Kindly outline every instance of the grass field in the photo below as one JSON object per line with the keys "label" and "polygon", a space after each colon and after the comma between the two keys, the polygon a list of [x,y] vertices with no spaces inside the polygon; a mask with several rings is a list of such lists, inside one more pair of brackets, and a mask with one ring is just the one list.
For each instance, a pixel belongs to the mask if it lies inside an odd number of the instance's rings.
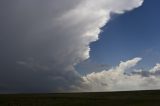
{"label": "grass field", "polygon": [[0,95],[0,106],[160,106],[160,91],[156,90],[157,91],[141,91],[123,92],[110,92],[84,93],[62,93],[44,94],[14,94]]}

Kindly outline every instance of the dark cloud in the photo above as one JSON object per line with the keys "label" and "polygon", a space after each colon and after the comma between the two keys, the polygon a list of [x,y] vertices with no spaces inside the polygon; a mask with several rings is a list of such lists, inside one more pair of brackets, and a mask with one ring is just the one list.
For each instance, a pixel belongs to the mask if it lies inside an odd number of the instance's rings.
{"label": "dark cloud", "polygon": [[[8,85],[8,89],[13,89],[14,92],[39,92],[56,91],[60,89],[60,88],[64,88],[64,90],[68,90],[70,85],[78,82],[75,81],[80,79],[78,74],[74,70],[73,68],[67,70],[68,64],[72,64],[72,62],[68,61],[70,63],[64,62],[57,62],[58,58],[64,59],[61,57],[54,57],[59,47],[58,46],[63,42],[61,37],[57,32],[52,22],[53,19],[66,12],[73,8],[78,1],[74,0],[71,4],[68,0],[63,1],[55,0],[49,0],[45,1],[41,0],[14,0],[16,1],[8,0],[2,0],[0,3],[0,11],[1,15],[0,24],[1,22],[0,29],[0,46],[1,50],[0,57],[1,58],[0,63],[0,83]],[[56,38],[60,39],[58,44]],[[63,7],[59,7],[60,4]]]}
{"label": "dark cloud", "polygon": [[11,89],[12,92],[46,92],[69,91],[76,86],[77,86],[82,82],[82,78],[79,74],[74,68],[75,65],[89,57],[89,50],[90,52],[89,44],[94,41],[98,40],[98,35],[100,32],[100,28],[106,24],[110,18],[110,13],[114,12],[117,13],[121,13],[126,10],[130,10],[139,6],[142,4],[142,0],[131,0],[131,2],[125,0],[121,3],[117,3],[115,4],[116,0],[109,1],[111,0],[103,1],[105,0],[96,1],[88,0],[90,1],[82,0],[40,0],[1,0],[0,3],[0,52],[0,84],[5,85],[7,89]]}

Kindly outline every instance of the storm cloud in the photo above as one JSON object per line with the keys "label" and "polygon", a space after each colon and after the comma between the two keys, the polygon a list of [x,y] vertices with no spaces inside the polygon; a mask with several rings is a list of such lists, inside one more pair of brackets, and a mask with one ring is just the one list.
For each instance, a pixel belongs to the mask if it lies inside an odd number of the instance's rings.
{"label": "storm cloud", "polygon": [[110,19],[110,13],[122,14],[126,11],[129,11],[142,5],[143,0],[122,0],[120,1],[114,0],[51,0],[1,0],[0,2],[0,44],[1,53],[0,54],[0,92],[50,92],[71,91],[75,88],[81,85],[84,81],[84,77],[79,74],[75,69],[74,66],[88,58],[90,49],[89,44],[97,40],[103,26],[107,24]]}

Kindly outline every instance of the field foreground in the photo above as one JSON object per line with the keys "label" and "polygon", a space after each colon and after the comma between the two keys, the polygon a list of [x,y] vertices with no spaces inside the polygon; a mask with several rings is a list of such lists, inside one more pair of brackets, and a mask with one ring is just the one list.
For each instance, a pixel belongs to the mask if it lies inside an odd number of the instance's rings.
{"label": "field foreground", "polygon": [[139,91],[121,92],[110,92],[84,93],[62,93],[44,94],[14,94],[0,95],[0,106],[160,106],[160,91],[156,90],[154,91]]}

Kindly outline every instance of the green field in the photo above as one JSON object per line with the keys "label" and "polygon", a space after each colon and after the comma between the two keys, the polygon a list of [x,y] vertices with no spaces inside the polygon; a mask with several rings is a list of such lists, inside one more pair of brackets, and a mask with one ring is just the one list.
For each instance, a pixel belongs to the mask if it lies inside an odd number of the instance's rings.
{"label": "green field", "polygon": [[44,94],[14,94],[0,95],[0,106],[160,106],[160,91],[156,90],[157,91],[141,91],[123,92],[108,92],[90,93],[62,93]]}

